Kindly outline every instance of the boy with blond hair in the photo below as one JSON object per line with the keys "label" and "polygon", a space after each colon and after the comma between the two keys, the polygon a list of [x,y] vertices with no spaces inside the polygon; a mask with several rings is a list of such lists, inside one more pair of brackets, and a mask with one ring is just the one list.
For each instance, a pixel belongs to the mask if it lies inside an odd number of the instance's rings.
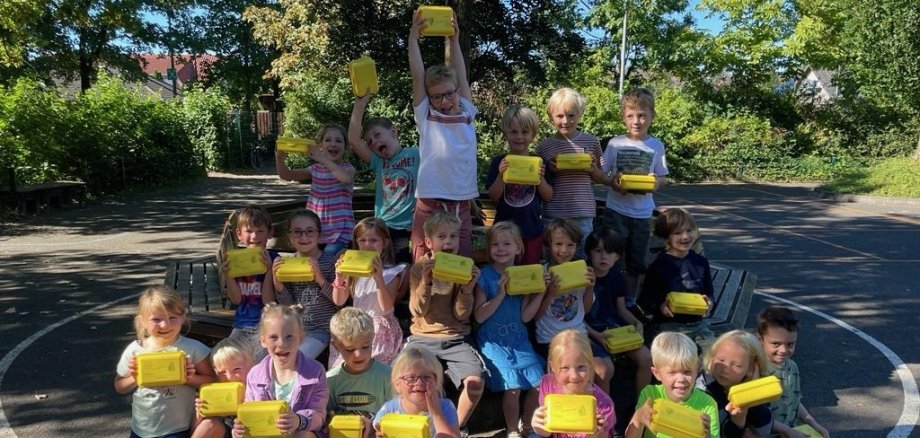
{"label": "boy with blond hair", "polygon": [[625,93],[621,102],[621,114],[627,133],[610,139],[604,154],[604,184],[609,186],[604,213],[606,223],[627,240],[625,263],[627,286],[627,305],[634,305],[640,277],[645,273],[650,231],[650,220],[655,206],[652,193],[642,193],[628,192],[618,185],[622,174],[651,175],[655,177],[655,191],[666,182],[666,177],[669,173],[665,159],[665,146],[657,139],[649,135],[648,130],[655,116],[654,96],[648,89],[634,88]]}
{"label": "boy with blond hair", "polygon": [[458,254],[472,256],[472,231],[470,201],[479,196],[477,173],[477,142],[474,120],[479,111],[471,101],[471,92],[467,77],[466,68],[459,42],[459,27],[454,19],[454,34],[447,39],[450,66],[434,65],[425,70],[419,46],[419,35],[428,23],[418,9],[414,15],[408,42],[409,61],[412,80],[414,117],[419,134],[420,163],[416,191],[416,207],[413,214],[411,237],[415,261],[428,251],[424,242],[425,236],[422,227],[428,217],[435,211],[450,211],[460,218]]}
{"label": "boy with blond hair", "polygon": [[[603,183],[605,179],[602,170],[602,157],[600,144],[598,138],[578,130],[578,124],[587,104],[583,96],[572,88],[560,88],[554,92],[547,102],[546,111],[556,131],[555,134],[541,141],[536,148],[536,152],[547,164],[549,177],[553,182],[553,197],[544,203],[543,216],[546,224],[556,219],[566,218],[576,224],[581,233],[581,240],[577,242],[576,258],[584,258],[584,239],[593,231],[593,221],[596,214],[596,204],[591,182]],[[591,167],[587,170],[561,170],[557,168],[557,156],[561,153],[582,153],[589,154],[592,160]]]}
{"label": "boy with blond hair", "polygon": [[410,310],[412,315],[411,334],[406,343],[405,348],[412,346],[429,351],[446,364],[446,374],[458,389],[462,388],[457,405],[458,422],[462,428],[469,419],[482,394],[484,386],[484,365],[478,353],[467,340],[471,332],[470,319],[474,305],[474,291],[481,271],[473,265],[471,279],[467,284],[461,285],[433,278],[434,255],[440,252],[456,253],[459,247],[459,236],[460,220],[450,213],[439,211],[431,215],[424,223],[425,243],[432,254],[422,256],[412,267],[410,275]]}
{"label": "boy with blond hair", "polygon": [[374,437],[374,429],[371,421],[376,413],[392,396],[391,383],[391,370],[389,366],[372,358],[372,346],[375,333],[372,317],[357,307],[345,307],[338,311],[332,318],[330,322],[331,342],[340,353],[344,362],[326,373],[329,396],[328,412],[330,416],[341,415],[360,415],[364,424],[364,437]]}
{"label": "boy with blond hair", "polygon": [[[243,339],[226,338],[217,343],[211,352],[211,361],[219,382],[240,382],[245,387],[247,375],[251,368],[255,365],[255,361],[248,345]],[[201,409],[205,406],[205,402],[197,397],[195,401],[197,424],[191,438],[222,438],[228,435],[232,429],[233,423],[232,419],[227,417],[220,417],[202,418]]]}
{"label": "boy with blond hair", "polygon": [[674,332],[663,332],[654,339],[651,347],[652,363],[652,374],[662,383],[657,385],[648,385],[640,393],[635,412],[626,429],[625,436],[629,438],[650,437],[664,437],[668,435],[656,434],[649,429],[654,412],[653,401],[659,399],[666,399],[700,412],[700,418],[703,423],[706,437],[720,438],[719,412],[715,400],[704,391],[696,387],[695,383],[699,368],[699,358],[695,342],[685,335]]}

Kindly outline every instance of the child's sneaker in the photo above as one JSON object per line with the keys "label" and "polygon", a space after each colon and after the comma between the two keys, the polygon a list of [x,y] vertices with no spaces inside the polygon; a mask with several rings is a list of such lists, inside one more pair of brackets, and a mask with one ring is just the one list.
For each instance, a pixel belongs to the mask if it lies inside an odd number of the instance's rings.
{"label": "child's sneaker", "polygon": [[506,433],[506,438],[522,438],[521,433],[518,431],[510,431]]}

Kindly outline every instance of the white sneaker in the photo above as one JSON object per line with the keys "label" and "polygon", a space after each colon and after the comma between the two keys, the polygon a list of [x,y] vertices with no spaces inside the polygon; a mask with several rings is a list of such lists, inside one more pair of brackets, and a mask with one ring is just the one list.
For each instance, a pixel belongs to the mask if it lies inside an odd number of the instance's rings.
{"label": "white sneaker", "polygon": [[506,438],[522,438],[521,433],[517,431],[510,431],[506,433]]}

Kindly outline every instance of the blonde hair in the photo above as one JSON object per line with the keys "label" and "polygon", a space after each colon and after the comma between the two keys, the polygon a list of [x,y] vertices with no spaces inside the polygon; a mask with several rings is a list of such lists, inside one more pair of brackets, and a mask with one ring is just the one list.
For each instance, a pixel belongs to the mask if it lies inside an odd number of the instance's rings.
{"label": "blonde hair", "polygon": [[263,207],[255,205],[248,205],[241,209],[237,217],[237,230],[246,227],[265,227],[270,230],[272,229],[272,218],[270,213]]}
{"label": "blonde hair", "polygon": [[347,142],[347,131],[342,125],[335,123],[326,123],[318,129],[315,139],[317,143],[321,144],[325,136],[328,131],[334,129],[339,131],[343,138],[343,140]]}
{"label": "blonde hair", "polygon": [[539,122],[539,118],[533,110],[524,106],[515,104],[510,106],[504,113],[501,122],[501,128],[505,136],[511,128],[511,124],[516,122],[523,128],[529,130],[532,134],[536,135],[538,130]]}
{"label": "blonde hair", "polygon": [[234,338],[225,338],[216,344],[211,353],[211,361],[215,369],[219,369],[222,365],[235,358],[245,360],[249,366],[254,365],[255,360],[252,354],[251,348],[242,341]]}
{"label": "blonde hair", "polygon": [[351,341],[367,337],[373,338],[375,332],[372,317],[362,309],[355,307],[344,307],[334,314],[330,321],[330,331],[332,338],[338,341]]}
{"label": "blonde hair", "polygon": [[443,368],[439,360],[430,352],[415,346],[406,346],[399,354],[393,362],[391,370],[391,381],[394,392],[398,394],[397,383],[400,377],[404,375],[413,368],[423,369],[432,372],[435,376],[436,382],[435,386],[439,392],[439,396],[443,397]]}
{"label": "blonde hair", "polygon": [[560,332],[553,337],[548,349],[548,365],[550,372],[555,373],[559,371],[561,357],[568,348],[576,348],[585,360],[590,374],[587,380],[592,381],[594,377],[593,358],[590,342],[586,335],[574,329],[567,329]]}
{"label": "blonde hair", "polygon": [[359,238],[372,231],[376,232],[378,235],[386,241],[386,245],[380,255],[381,261],[386,265],[395,263],[395,256],[392,239],[387,225],[384,220],[376,217],[367,217],[358,222],[355,226],[353,232],[353,243],[354,247],[358,248],[358,243]]}
{"label": "blonde hair", "polygon": [[[147,288],[141,294],[138,301],[138,312],[134,318],[134,326],[136,334],[138,340],[142,341],[150,336],[146,329],[146,319],[152,312],[161,311],[169,315],[180,316],[184,317],[186,313],[185,303],[177,290],[171,287],[163,285],[159,285]],[[188,324],[187,319],[183,324]]]}
{"label": "blonde hair", "polygon": [[[507,233],[510,235],[511,239],[518,247],[518,251],[517,255],[520,256],[524,250],[524,246],[519,227],[511,221],[501,221],[493,224],[493,225],[486,234],[486,242],[487,248],[490,248],[494,240],[499,233]],[[489,261],[493,262],[490,250],[487,250]]]}
{"label": "blonde hair", "polygon": [[657,368],[666,367],[672,367],[687,371],[691,371],[695,373],[699,370],[699,359],[697,347],[693,340],[684,334],[676,332],[662,332],[654,338],[651,347],[652,364]]}
{"label": "blonde hair", "polygon": [[586,100],[580,93],[573,89],[568,87],[564,87],[556,90],[551,96],[547,102],[546,109],[547,115],[552,116],[552,112],[557,109],[562,109],[573,112],[580,117],[583,114],[586,106]]}
{"label": "blonde hair", "polygon": [[291,305],[282,305],[275,303],[269,303],[264,306],[259,324],[259,328],[261,333],[260,337],[263,336],[266,329],[267,320],[281,318],[288,322],[294,323],[296,330],[302,337],[306,335],[306,331],[303,324],[301,316],[304,308],[301,304]]}
{"label": "blonde hair", "polygon": [[458,230],[461,225],[459,218],[455,215],[444,211],[436,211],[427,219],[426,219],[423,225],[424,235],[429,238],[433,236],[435,231],[442,226],[448,226]]}
{"label": "blonde hair", "polygon": [[458,85],[458,81],[456,71],[452,68],[446,65],[440,64],[436,64],[427,68],[425,72],[425,82],[426,92],[428,87],[434,86],[443,82],[448,81],[456,87]]}
{"label": "blonde hair", "polygon": [[746,353],[750,361],[750,367],[757,366],[759,372],[756,376],[752,372],[744,381],[755,379],[771,374],[773,368],[761,344],[754,334],[741,330],[733,330],[722,335],[715,341],[706,356],[705,367],[707,372],[712,373],[715,359],[716,353],[725,343],[731,342],[743,349]]}
{"label": "blonde hair", "polygon": [[655,113],[655,99],[653,93],[649,90],[645,88],[632,88],[624,94],[621,100],[621,111],[632,108],[646,109],[650,111],[653,116]]}

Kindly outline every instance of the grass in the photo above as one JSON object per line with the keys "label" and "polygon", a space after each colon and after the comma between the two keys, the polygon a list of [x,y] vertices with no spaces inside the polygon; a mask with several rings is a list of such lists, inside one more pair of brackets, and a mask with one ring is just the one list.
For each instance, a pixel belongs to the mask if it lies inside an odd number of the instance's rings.
{"label": "grass", "polygon": [[824,185],[824,189],[841,194],[855,194],[898,197],[920,197],[920,163],[910,158],[891,158],[875,163],[869,167],[856,169],[846,172]]}

